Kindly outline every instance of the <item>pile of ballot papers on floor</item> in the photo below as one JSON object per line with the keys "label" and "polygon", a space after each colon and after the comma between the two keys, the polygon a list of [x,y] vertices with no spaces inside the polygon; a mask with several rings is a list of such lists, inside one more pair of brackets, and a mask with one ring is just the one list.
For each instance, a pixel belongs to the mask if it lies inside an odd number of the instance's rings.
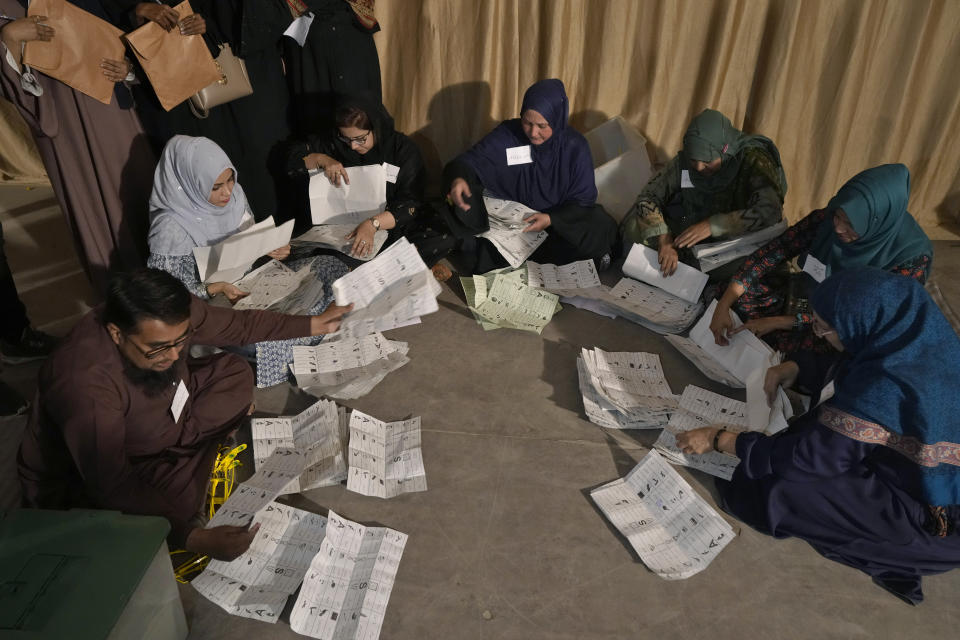
{"label": "pile of ballot papers on floor", "polygon": [[581,392],[587,416],[594,423],[604,427],[619,429],[641,429],[660,428],[666,425],[671,413],[677,409],[678,399],[672,392],[665,378],[658,354],[635,352],[606,352],[598,348],[592,350],[583,348],[577,362]]}
{"label": "pile of ballot papers on floor", "polygon": [[485,330],[504,328],[511,328],[531,331],[540,334],[556,312],[561,309],[558,296],[547,291],[529,286],[526,282],[526,268],[516,269],[506,269],[495,270],[482,275],[461,278],[468,307],[481,327]]}
{"label": "pile of ballot papers on floor", "polygon": [[341,399],[354,399],[366,395],[389,374],[408,363],[408,346],[406,342],[387,340],[380,332],[357,338],[345,338],[323,342],[315,346],[294,346],[292,370],[298,386],[313,395]]}

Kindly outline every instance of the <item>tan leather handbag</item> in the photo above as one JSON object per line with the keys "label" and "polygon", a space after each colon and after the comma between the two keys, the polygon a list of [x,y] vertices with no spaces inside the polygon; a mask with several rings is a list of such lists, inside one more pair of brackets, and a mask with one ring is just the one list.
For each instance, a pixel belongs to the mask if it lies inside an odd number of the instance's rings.
{"label": "tan leather handbag", "polygon": [[234,55],[229,44],[225,43],[220,45],[220,53],[214,61],[221,76],[217,81],[205,87],[190,98],[191,111],[199,118],[206,118],[209,114],[209,109],[252,94],[253,90],[243,59]]}
{"label": "tan leather handbag", "polygon": [[125,51],[121,38],[123,32],[97,17],[63,0],[35,0],[30,4],[28,16],[47,16],[45,23],[55,29],[55,36],[49,41],[30,41],[25,44],[23,63],[105,104],[109,104],[114,91],[114,82],[104,76],[100,67],[100,59],[123,60]]}
{"label": "tan leather handbag", "polygon": [[[168,32],[155,23],[149,22],[126,35],[125,39],[140,62],[163,108],[168,111],[202,89],[220,78],[220,74],[201,35],[182,36],[176,28]],[[190,3],[186,0],[173,8],[179,13],[180,20],[193,13]]]}

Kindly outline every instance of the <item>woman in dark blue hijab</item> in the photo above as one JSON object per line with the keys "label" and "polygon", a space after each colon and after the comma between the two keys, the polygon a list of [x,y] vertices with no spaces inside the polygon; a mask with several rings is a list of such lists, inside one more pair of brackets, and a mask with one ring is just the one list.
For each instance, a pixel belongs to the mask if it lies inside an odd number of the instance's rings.
{"label": "woman in dark blue hijab", "polygon": [[[616,234],[616,223],[596,202],[597,195],[592,158],[586,138],[568,126],[569,105],[563,84],[558,78],[536,82],[525,93],[519,118],[504,121],[475,145],[445,167],[443,180],[450,204],[446,221],[460,238],[469,238],[488,229],[487,213],[482,200],[482,194],[521,203],[538,212],[528,217],[525,231],[534,232],[547,229],[548,240],[529,259],[539,262],[563,263],[592,258],[600,262],[613,250]],[[474,273],[507,265],[487,241],[478,239]]]}
{"label": "woman in dark blue hijab", "polygon": [[807,541],[822,555],[870,574],[876,583],[912,605],[922,601],[921,576],[960,567],[960,398],[960,373],[960,340],[923,287],[913,279],[872,268],[849,268],[823,281],[813,296],[816,332],[844,352],[844,358],[828,367],[822,357],[806,354],[771,369],[766,378],[770,388],[796,381],[809,392],[815,406],[786,431],[771,437],[756,433],[732,434],[708,426],[677,438],[686,451],[700,453],[714,448],[737,455],[741,460],[731,482],[717,482],[726,510],[763,532],[778,537],[796,536]]}

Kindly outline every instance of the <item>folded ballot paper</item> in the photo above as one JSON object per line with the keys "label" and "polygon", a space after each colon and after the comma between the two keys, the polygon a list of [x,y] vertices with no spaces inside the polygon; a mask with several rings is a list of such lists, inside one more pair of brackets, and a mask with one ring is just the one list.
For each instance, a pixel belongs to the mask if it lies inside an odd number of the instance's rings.
{"label": "folded ballot paper", "polygon": [[484,330],[491,330],[501,328],[510,328],[531,331],[539,334],[561,307],[555,294],[525,284],[526,270],[501,269],[470,277],[461,277],[461,283],[463,287],[468,307]]}
{"label": "folded ballot paper", "polygon": [[306,453],[306,466],[300,475],[292,480],[282,489],[281,494],[297,493],[311,489],[338,484],[347,478],[345,456],[346,443],[341,440],[341,422],[346,419],[346,410],[330,400],[320,400],[295,416],[284,416],[251,419],[251,423],[254,457],[257,468],[261,467],[276,448],[293,448]]}
{"label": "folded ballot paper", "polygon": [[620,429],[642,429],[663,427],[677,406],[677,398],[672,392],[665,378],[658,354],[635,352],[606,352],[598,348],[592,350],[583,348],[578,361],[578,370],[581,392],[587,417],[598,426]]}
{"label": "folded ballot paper", "polygon": [[261,526],[248,550],[231,562],[212,560],[202,574],[190,583],[196,590],[229,613],[270,623],[276,623],[290,596],[302,585],[290,614],[290,625],[293,631],[315,638],[330,640],[379,637],[387,606],[407,538],[406,534],[384,527],[368,527],[341,517],[330,509],[327,517],[270,501],[252,519]]}
{"label": "folded ballot paper", "polygon": [[583,290],[597,290],[602,286],[594,262],[590,260],[584,260],[564,265],[540,264],[532,262],[526,262],[526,283],[532,287],[546,290],[557,295],[570,297],[580,295]]}
{"label": "folded ballot paper", "polygon": [[659,288],[690,303],[696,303],[708,279],[706,274],[684,263],[678,263],[676,271],[671,276],[664,276],[661,272],[658,261],[658,252],[642,244],[634,244],[629,253],[622,268],[623,273],[631,278],[641,281]]}
{"label": "folded ballot paper", "polygon": [[356,338],[344,338],[339,340],[327,341],[315,346],[293,346],[294,361],[291,367],[298,386],[314,395],[342,399],[354,399],[366,395],[390,373],[409,363],[407,343],[387,340],[382,334],[376,333]]}
{"label": "folded ballot paper", "polygon": [[547,231],[531,232],[523,232],[528,223],[523,220],[536,211],[520,203],[484,195],[484,204],[488,214],[489,229],[479,236],[488,239],[513,268],[518,268],[547,238]]}
{"label": "folded ballot paper", "polygon": [[356,256],[351,253],[353,243],[353,239],[347,239],[348,235],[356,229],[357,225],[351,224],[326,224],[315,226],[291,241],[292,246],[313,246],[335,250],[341,253],[362,261],[369,261],[378,255],[388,237],[388,231],[382,229],[374,232],[374,245],[371,252],[364,256]]}
{"label": "folded ballot paper", "polygon": [[697,244],[692,249],[692,253],[698,259],[702,272],[708,272],[718,267],[751,254],[757,249],[783,233],[788,226],[786,220],[782,220],[775,225],[731,240]]}
{"label": "folded ballot paper", "polygon": [[313,260],[305,264],[296,272],[277,260],[272,260],[243,277],[235,284],[249,295],[235,302],[234,309],[242,310],[246,309],[269,310],[292,315],[300,315],[308,313],[324,296],[324,282],[316,277],[312,271]]}
{"label": "folded ballot paper", "polygon": [[[766,372],[767,368],[779,362],[779,358],[771,348],[750,331],[742,331],[728,338],[729,344],[725,346],[717,345],[709,326],[718,303],[714,299],[686,338],[674,335],[666,336],[667,340],[703,372],[707,377],[732,387],[743,388],[747,386],[747,380],[754,371]],[[743,324],[733,311],[730,311],[735,327]]]}
{"label": "folded ballot paper", "polygon": [[341,306],[353,303],[354,309],[343,318],[339,329],[334,335],[344,338],[354,338],[395,328],[420,323],[420,317],[438,310],[437,297],[441,291],[441,287],[412,244],[405,238],[401,238],[377,257],[335,281],[332,286],[336,303]]}
{"label": "folded ballot paper", "polygon": [[350,182],[341,179],[340,186],[335,186],[322,172],[312,173],[309,184],[309,195],[312,221],[314,225],[342,224],[355,226],[366,219],[383,212],[386,206],[386,168],[382,165],[365,165],[345,168]]}
{"label": "folded ballot paper", "polygon": [[219,282],[234,282],[241,278],[257,259],[270,252],[289,244],[293,229],[294,220],[286,222],[277,227],[271,217],[229,237],[216,245],[205,247],[195,247],[193,251],[201,281],[206,283]]}
{"label": "folded ballot paper", "polygon": [[625,476],[591,491],[591,498],[607,518],[628,541],[647,567],[662,578],[669,580],[685,579],[705,569],[735,536],[733,529],[656,451],[651,451]]}
{"label": "folded ballot paper", "polygon": [[363,495],[385,498],[391,498],[404,493],[427,491],[427,486],[421,444],[420,417],[393,422],[384,422],[354,409],[351,415],[349,425],[350,430],[348,464],[347,489]]}

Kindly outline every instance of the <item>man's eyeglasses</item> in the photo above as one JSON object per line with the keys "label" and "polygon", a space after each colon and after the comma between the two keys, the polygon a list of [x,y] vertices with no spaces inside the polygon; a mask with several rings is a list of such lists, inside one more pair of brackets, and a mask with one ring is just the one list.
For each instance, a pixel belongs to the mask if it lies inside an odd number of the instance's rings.
{"label": "man's eyeglasses", "polygon": [[185,334],[172,343],[148,350],[143,349],[127,336],[124,337],[146,358],[152,360],[158,357],[172,349],[176,349],[184,345],[190,338],[192,334],[192,328],[189,328]]}
{"label": "man's eyeglasses", "polygon": [[365,144],[371,132],[372,131],[367,131],[367,133],[360,136],[352,137],[346,137],[341,134],[337,134],[337,138],[345,144],[350,145],[353,143],[356,143],[361,146]]}

